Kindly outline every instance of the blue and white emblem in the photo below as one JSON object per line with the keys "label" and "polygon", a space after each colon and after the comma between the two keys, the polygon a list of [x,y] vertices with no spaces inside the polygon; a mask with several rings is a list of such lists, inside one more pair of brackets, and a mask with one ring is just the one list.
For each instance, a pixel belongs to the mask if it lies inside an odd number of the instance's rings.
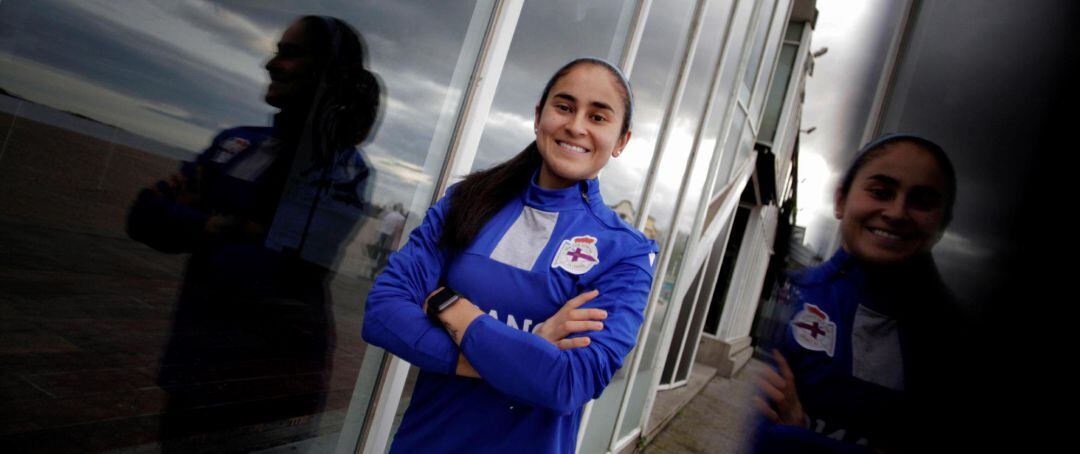
{"label": "blue and white emblem", "polygon": [[794,337],[797,343],[808,350],[824,352],[829,356],[833,357],[836,340],[836,323],[831,321],[828,314],[815,305],[807,303],[804,307],[793,319],[790,323]]}
{"label": "blue and white emblem", "polygon": [[222,142],[219,146],[219,151],[213,156],[212,161],[219,163],[225,163],[229,161],[239,153],[244,150],[251,144],[249,140],[239,137],[230,137]]}
{"label": "blue and white emblem", "polygon": [[597,238],[590,236],[585,235],[574,237],[568,240],[563,240],[562,244],[557,252],[552,264],[552,268],[561,268],[573,274],[578,275],[586,273],[593,267],[599,263],[599,257],[598,250],[596,246]]}

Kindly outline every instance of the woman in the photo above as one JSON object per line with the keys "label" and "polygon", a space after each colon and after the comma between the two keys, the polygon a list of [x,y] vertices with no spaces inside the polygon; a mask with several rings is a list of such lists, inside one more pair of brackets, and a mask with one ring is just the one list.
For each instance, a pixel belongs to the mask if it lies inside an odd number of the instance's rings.
{"label": "woman", "polygon": [[384,347],[422,370],[392,448],[393,452],[573,452],[583,404],[599,396],[634,344],[651,285],[656,244],[620,220],[602,201],[596,176],[610,158],[619,156],[629,140],[632,103],[629,83],[616,68],[598,59],[578,59],[564,66],[546,84],[535,110],[535,141],[515,157],[490,169],[471,174],[429,210],[424,222],[412,232],[408,243],[396,253],[368,296],[363,337],[367,342]]}
{"label": "woman", "polygon": [[872,448],[880,451],[905,450],[927,415],[916,414],[932,383],[930,361],[948,329],[957,329],[949,315],[952,300],[934,265],[930,250],[939,241],[951,219],[956,193],[956,174],[942,147],[913,134],[890,134],[871,142],[860,150],[835,193],[835,216],[839,219],[842,247],[826,264],[791,276],[787,295],[795,312],[779,350],[773,352],[779,371],[766,370],[759,384],[770,403],[758,397],[756,404],[769,421],[758,440],[758,450],[811,452],[862,451]]}
{"label": "woman", "polygon": [[[265,66],[270,78],[264,101],[280,110],[271,127],[236,127],[219,132],[209,148],[169,179],[140,192],[128,216],[128,233],[132,238],[165,253],[190,253],[158,380],[169,397],[161,427],[162,441],[252,424],[310,417],[321,412],[330,372],[335,327],[324,287],[339,247],[361,219],[372,174],[357,147],[373,130],[379,103],[379,85],[374,75],[363,67],[364,50],[358,34],[338,18],[306,16],[289,25],[278,44],[278,51]],[[258,397],[279,399],[269,405],[242,386],[222,384],[242,379],[262,379],[266,387]],[[251,447],[216,444],[222,450],[245,450]]]}

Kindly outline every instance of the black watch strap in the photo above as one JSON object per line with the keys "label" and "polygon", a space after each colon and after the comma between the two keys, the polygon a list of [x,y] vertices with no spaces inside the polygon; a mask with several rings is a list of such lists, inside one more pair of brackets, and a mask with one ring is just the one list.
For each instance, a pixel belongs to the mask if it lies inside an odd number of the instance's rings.
{"label": "black watch strap", "polygon": [[438,316],[442,311],[449,307],[459,299],[460,295],[449,287],[445,287],[429,298],[427,302],[427,314],[430,319],[437,324],[441,325]]}

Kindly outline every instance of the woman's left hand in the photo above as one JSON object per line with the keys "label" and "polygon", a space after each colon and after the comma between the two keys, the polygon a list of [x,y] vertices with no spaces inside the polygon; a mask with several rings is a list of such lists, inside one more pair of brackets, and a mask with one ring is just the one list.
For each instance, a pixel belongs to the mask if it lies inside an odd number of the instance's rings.
{"label": "woman's left hand", "polygon": [[535,333],[563,350],[584,347],[589,345],[591,341],[588,337],[567,338],[572,334],[587,331],[599,331],[603,329],[603,320],[607,318],[607,312],[601,309],[592,308],[584,309],[578,308],[599,295],[599,290],[591,290],[577,296],[566,302],[560,310],[537,327]]}

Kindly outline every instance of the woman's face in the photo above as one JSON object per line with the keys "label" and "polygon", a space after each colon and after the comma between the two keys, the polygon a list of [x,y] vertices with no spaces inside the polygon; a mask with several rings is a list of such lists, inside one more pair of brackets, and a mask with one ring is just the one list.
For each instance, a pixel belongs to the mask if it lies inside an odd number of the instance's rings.
{"label": "woman's face", "polygon": [[614,76],[601,66],[590,64],[579,64],[555,82],[542,106],[538,106],[535,122],[537,147],[543,159],[538,184],[542,187],[550,189],[567,187],[581,180],[594,178],[610,158],[621,153],[630,137],[630,132],[622,133],[621,129],[625,113],[623,95]]}
{"label": "woman's face", "polygon": [[293,106],[302,105],[309,101],[316,83],[315,76],[315,58],[305,31],[303,22],[298,21],[291,24],[286,30],[277,45],[277,52],[265,65],[271,81],[268,87],[264,98],[269,105],[283,109]]}
{"label": "woman's face", "polygon": [[900,141],[888,144],[856,172],[850,190],[846,196],[838,189],[836,195],[835,215],[840,221],[843,248],[856,257],[869,262],[883,264],[902,262],[929,251],[941,237],[946,201],[945,197],[946,179],[934,157],[927,151],[912,143]]}

